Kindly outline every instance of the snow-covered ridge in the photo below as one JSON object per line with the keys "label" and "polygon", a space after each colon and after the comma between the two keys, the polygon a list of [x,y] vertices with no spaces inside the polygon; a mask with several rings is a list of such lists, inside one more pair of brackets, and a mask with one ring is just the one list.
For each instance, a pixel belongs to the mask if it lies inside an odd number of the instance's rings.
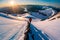
{"label": "snow-covered ridge", "polygon": [[[29,19],[23,18],[25,17],[13,16],[9,14],[8,15],[4,13],[0,13],[0,16],[12,19],[16,20],[25,21]],[[23,15],[22,14],[22,16],[23,16]]]}

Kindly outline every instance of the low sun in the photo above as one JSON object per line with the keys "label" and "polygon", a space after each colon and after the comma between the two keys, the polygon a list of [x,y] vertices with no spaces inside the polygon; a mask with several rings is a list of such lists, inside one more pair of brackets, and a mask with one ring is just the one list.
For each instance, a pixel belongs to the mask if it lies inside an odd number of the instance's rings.
{"label": "low sun", "polygon": [[15,5],[15,1],[10,1],[10,5],[13,6]]}

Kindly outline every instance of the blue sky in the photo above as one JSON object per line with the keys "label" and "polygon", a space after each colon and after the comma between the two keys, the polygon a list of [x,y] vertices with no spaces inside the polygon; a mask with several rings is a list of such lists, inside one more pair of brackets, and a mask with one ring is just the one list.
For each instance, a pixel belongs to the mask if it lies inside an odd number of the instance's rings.
{"label": "blue sky", "polygon": [[[46,5],[53,5],[59,7],[60,7],[59,4],[60,6],[60,0],[13,0],[17,3],[22,3],[33,4],[39,4],[43,5],[41,4]],[[4,4],[9,2],[11,0],[0,0],[0,4]]]}

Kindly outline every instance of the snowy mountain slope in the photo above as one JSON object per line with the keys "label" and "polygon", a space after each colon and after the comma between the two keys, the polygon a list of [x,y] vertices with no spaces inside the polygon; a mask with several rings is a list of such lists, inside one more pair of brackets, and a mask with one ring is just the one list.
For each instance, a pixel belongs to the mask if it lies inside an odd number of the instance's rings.
{"label": "snowy mountain slope", "polygon": [[12,19],[12,18],[8,16],[6,15],[8,14],[0,13],[0,17],[4,17],[7,18]]}
{"label": "snowy mountain slope", "polygon": [[[30,14],[36,18],[37,19],[33,19],[30,15],[26,15],[32,18],[32,25],[33,25],[38,29],[44,31],[42,32],[48,34],[49,38],[50,36],[52,40],[60,40],[59,36],[60,38],[60,24],[59,26],[60,22],[60,19],[56,19],[51,21],[48,21],[51,19],[47,19],[44,21],[40,21],[39,17],[40,19],[40,17],[44,18],[45,16],[42,15],[42,16],[35,12],[33,12]],[[29,37],[31,38],[31,34],[29,32]],[[57,16],[51,17],[53,18],[58,16],[59,14]],[[33,34],[35,35],[37,34]],[[26,17],[26,16],[25,15],[25,17]],[[35,36],[35,37],[36,37],[37,36]],[[31,39],[31,40],[32,40],[33,39]]]}
{"label": "snowy mountain slope", "polygon": [[41,20],[32,21],[32,24],[35,26],[37,26],[35,27],[43,31],[49,35],[53,40],[60,40],[60,19],[55,19],[57,20],[48,21],[50,20],[40,21]]}
{"label": "snowy mountain slope", "polygon": [[[10,14],[8,15],[4,13],[0,13],[0,17],[2,17],[15,20],[21,21],[25,21],[29,19],[23,18],[25,17],[14,16]],[[23,15],[22,14],[22,16],[23,16]],[[24,16],[25,16],[25,15],[24,14]]]}
{"label": "snowy mountain slope", "polygon": [[46,14],[48,16],[52,16],[57,12],[51,8],[50,8],[43,10],[39,10],[39,12]]}
{"label": "snowy mountain slope", "polygon": [[44,10],[40,10],[37,12],[30,12],[31,15],[41,19],[43,20],[49,18],[57,13],[56,12],[56,11],[51,8],[49,8]]}
{"label": "snowy mountain slope", "polygon": [[[26,21],[28,17],[31,17],[32,18],[32,23],[31,23],[34,27],[33,27],[30,25],[31,26],[30,28],[31,28],[31,30],[34,35],[34,38],[36,38],[35,40],[38,38],[38,40],[40,39],[39,37],[43,35],[40,35],[40,31],[38,31],[38,30],[42,30],[41,33],[45,33],[48,34],[48,36],[50,36],[53,40],[60,40],[59,36],[60,37],[60,27],[59,27],[60,26],[59,24],[60,24],[60,19],[56,19],[56,20],[49,21],[48,19],[44,21],[40,21],[40,19],[45,19],[48,18],[48,16],[44,16],[44,15],[35,12],[31,12],[31,15],[30,14],[24,14],[24,16],[23,15],[21,17],[15,17],[15,16],[9,15],[9,17],[13,18],[18,20],[7,19],[7,18],[0,16],[0,34],[1,35],[0,38],[1,40],[8,40],[9,39],[9,40],[23,40],[23,37],[24,37],[24,32],[25,32],[26,26],[27,24]],[[29,38],[30,38],[30,40],[33,40],[31,39],[31,34],[29,34]],[[37,28],[37,30],[35,30],[35,26]],[[43,39],[44,38],[45,39],[45,37],[42,38],[40,38]],[[22,37],[21,35],[23,35]],[[22,39],[20,39],[21,37]],[[20,20],[20,21],[17,21]],[[38,37],[37,37],[38,34]],[[26,17],[24,18],[24,17]],[[34,18],[36,18],[34,19]],[[21,20],[23,20],[21,21]],[[36,32],[34,33],[34,32]],[[37,33],[35,34],[35,33]],[[3,14],[4,15],[4,14]],[[49,16],[50,17],[50,16]],[[32,27],[32,28],[31,27]],[[24,30],[23,29],[24,29]],[[44,35],[44,34],[43,34]],[[48,39],[48,38],[47,39]]]}
{"label": "snowy mountain slope", "polygon": [[40,14],[37,12],[31,12],[30,14],[35,17],[39,19],[43,19],[42,20],[47,18],[49,16],[45,16],[41,14]]}
{"label": "snowy mountain slope", "polygon": [[[0,17],[0,40],[19,40],[17,39],[22,40],[23,40],[25,31],[27,24],[27,22],[25,21],[21,21],[9,19],[2,17]],[[23,31],[23,29],[24,29],[24,30]]]}
{"label": "snowy mountain slope", "polygon": [[60,18],[60,12],[57,13],[57,14],[49,19],[47,20],[51,20],[49,21]]}
{"label": "snowy mountain slope", "polygon": [[[40,21],[40,19],[34,19],[32,18],[32,25],[34,25],[37,29],[42,30],[43,32],[46,33],[48,36],[51,37],[52,40],[60,40],[60,18],[58,19],[57,17],[59,17],[60,16],[60,13],[57,13],[58,14],[50,18],[50,19],[46,19],[45,21]],[[35,14],[31,16],[37,17],[38,15],[37,15],[38,13],[34,12],[30,14]],[[57,18],[57,19],[54,20],[51,20],[51,19],[53,19],[53,18]],[[28,35],[31,36],[31,34]],[[39,17],[40,17],[40,16]],[[44,17],[43,17],[44,18]],[[51,20],[51,21],[50,20]]]}
{"label": "snowy mountain slope", "polygon": [[28,40],[51,40],[51,38],[45,33],[41,30],[37,29],[36,26],[35,26],[32,24],[30,24],[30,31],[28,33]]}

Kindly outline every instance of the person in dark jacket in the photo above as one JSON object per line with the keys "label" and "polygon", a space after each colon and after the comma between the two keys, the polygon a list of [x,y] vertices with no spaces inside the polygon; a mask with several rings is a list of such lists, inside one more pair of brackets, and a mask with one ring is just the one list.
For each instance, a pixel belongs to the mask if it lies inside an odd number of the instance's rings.
{"label": "person in dark jacket", "polygon": [[30,23],[31,23],[32,19],[33,18],[29,18]]}

